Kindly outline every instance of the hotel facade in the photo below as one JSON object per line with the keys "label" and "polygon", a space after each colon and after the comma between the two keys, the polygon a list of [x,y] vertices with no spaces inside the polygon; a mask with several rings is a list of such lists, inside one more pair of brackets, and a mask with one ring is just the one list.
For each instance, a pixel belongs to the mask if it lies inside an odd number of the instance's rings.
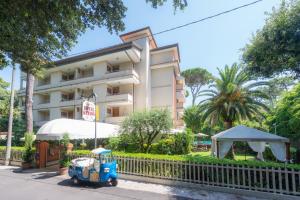
{"label": "hotel facade", "polygon": [[[33,113],[34,125],[39,127],[48,121],[59,118],[82,119],[81,110],[83,100],[89,98],[93,92],[97,95],[97,102],[100,122],[115,124],[120,124],[127,116],[136,111],[141,111],[149,109],[158,109],[165,108],[169,109],[173,120],[173,124],[175,128],[179,128],[185,125],[182,119],[183,111],[183,105],[185,101],[185,84],[184,79],[180,74],[180,59],[179,48],[177,44],[158,47],[149,27],[141,29],[124,34],[119,36],[123,43],[56,61],[54,67],[47,69],[44,76],[40,79],[36,78],[34,87],[33,106]],[[24,108],[25,91],[26,83],[26,74],[22,73],[21,76],[19,97],[21,100],[20,106]]]}

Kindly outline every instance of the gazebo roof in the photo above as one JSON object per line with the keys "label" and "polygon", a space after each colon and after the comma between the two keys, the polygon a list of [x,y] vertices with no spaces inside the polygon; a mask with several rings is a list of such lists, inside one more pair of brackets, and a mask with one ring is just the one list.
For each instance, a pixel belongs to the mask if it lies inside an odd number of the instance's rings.
{"label": "gazebo roof", "polygon": [[[62,119],[57,119],[49,121],[40,128],[37,133],[37,140],[58,140],[62,139],[63,135],[68,132],[70,139],[90,139],[95,137],[95,122],[91,122],[82,120],[78,120],[68,119],[60,118]],[[110,137],[117,136],[119,131],[119,126],[106,123],[103,123],[97,122],[97,138],[106,138]]]}
{"label": "gazebo roof", "polygon": [[219,141],[229,140],[234,141],[256,141],[277,142],[275,141],[282,142],[289,142],[289,139],[287,138],[276,135],[262,131],[242,125],[241,125],[234,127],[219,133],[213,136],[212,135],[212,139]]}

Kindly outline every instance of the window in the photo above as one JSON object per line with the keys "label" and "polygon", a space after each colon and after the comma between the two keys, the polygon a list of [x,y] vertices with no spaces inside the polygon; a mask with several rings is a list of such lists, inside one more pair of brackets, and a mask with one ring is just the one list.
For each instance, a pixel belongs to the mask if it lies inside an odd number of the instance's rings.
{"label": "window", "polygon": [[107,114],[109,114],[110,116],[111,112],[111,108],[107,108]]}
{"label": "window", "polygon": [[50,114],[48,110],[42,110],[44,111],[40,111],[38,112],[39,116],[39,121],[48,121],[50,118]]}
{"label": "window", "polygon": [[78,73],[80,78],[90,77],[93,76],[93,68],[88,68],[86,69],[78,69]]}
{"label": "window", "polygon": [[76,79],[75,78],[75,72],[69,72],[67,73],[63,73],[62,76],[62,80],[64,81],[68,81]]}
{"label": "window", "polygon": [[93,93],[93,89],[80,89],[81,94],[81,98],[82,97],[88,98],[91,97]]}
{"label": "window", "polygon": [[120,70],[120,68],[117,64],[117,66],[113,66],[112,69],[113,72],[116,72]]}
{"label": "window", "polygon": [[74,96],[75,96],[74,92],[70,93],[62,93],[61,96],[61,101],[67,101],[74,100]]}
{"label": "window", "polygon": [[63,110],[65,111],[61,111],[61,117],[63,118],[74,119],[74,114],[73,110]]}
{"label": "window", "polygon": [[50,95],[48,94],[42,94],[40,95],[39,96],[39,103],[41,104],[50,103]]}
{"label": "window", "polygon": [[113,87],[113,95],[118,94],[119,94],[119,87]]}
{"label": "window", "polygon": [[107,94],[110,95],[115,95],[119,94],[120,89],[118,88],[120,87],[108,87],[107,90]]}
{"label": "window", "polygon": [[51,80],[50,76],[46,76],[42,79],[39,79],[38,81],[38,85],[41,86],[50,84],[50,80]]}
{"label": "window", "polygon": [[120,71],[120,66],[118,65],[113,65],[115,66],[108,65],[107,68],[107,72],[109,73],[116,72]]}

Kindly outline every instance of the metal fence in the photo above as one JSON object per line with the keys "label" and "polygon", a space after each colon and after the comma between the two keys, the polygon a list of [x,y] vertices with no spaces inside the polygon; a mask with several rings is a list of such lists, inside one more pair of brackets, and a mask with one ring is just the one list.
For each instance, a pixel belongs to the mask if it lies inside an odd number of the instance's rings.
{"label": "metal fence", "polygon": [[[14,150],[11,151],[11,156],[10,161],[12,165],[17,165],[17,166],[21,165],[22,161],[22,157],[23,153],[22,151]],[[5,159],[5,157],[6,151],[4,150],[0,150],[0,163],[4,163]]]}
{"label": "metal fence", "polygon": [[267,192],[294,195],[300,195],[300,171],[286,168],[262,167],[251,167],[244,165],[231,165],[209,164],[203,164],[187,162],[177,161],[163,160],[145,159],[125,157],[116,157],[119,165],[119,173],[141,176],[172,180],[177,181],[181,181],[199,184],[225,187],[250,190]]}

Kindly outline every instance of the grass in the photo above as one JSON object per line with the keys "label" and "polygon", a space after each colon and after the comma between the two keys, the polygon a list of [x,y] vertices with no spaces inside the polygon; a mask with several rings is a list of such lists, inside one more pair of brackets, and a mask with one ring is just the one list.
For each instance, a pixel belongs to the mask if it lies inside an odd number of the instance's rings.
{"label": "grass", "polygon": [[[210,156],[210,152],[195,152],[190,154],[184,155],[167,155],[157,154],[135,153],[129,153],[118,151],[113,151],[113,155],[116,156],[129,157],[149,159],[166,160],[178,161],[187,162],[192,162],[206,164],[214,164],[223,165],[221,164],[237,165],[241,166],[242,165],[246,165],[250,167],[265,167],[284,168],[295,169],[300,170],[300,165],[298,164],[289,164],[281,163],[266,161],[265,162],[259,161],[254,160],[254,156],[247,156],[247,160],[244,160],[244,155],[236,155],[235,160],[225,159],[220,159]],[[78,155],[85,155],[90,154],[90,150],[77,150],[72,152],[75,154]]]}

